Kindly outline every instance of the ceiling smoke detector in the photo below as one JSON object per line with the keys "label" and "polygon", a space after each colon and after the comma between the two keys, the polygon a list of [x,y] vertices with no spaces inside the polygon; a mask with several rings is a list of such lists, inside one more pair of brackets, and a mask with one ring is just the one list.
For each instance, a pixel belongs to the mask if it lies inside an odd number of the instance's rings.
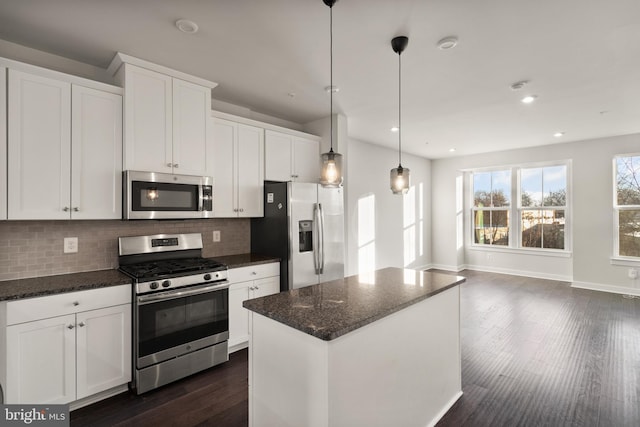
{"label": "ceiling smoke detector", "polygon": [[193,34],[197,32],[199,28],[197,24],[194,22],[190,20],[184,19],[180,19],[175,22],[176,27],[181,31],[181,32],[189,34]]}
{"label": "ceiling smoke detector", "polygon": [[515,83],[514,83],[510,86],[511,90],[516,91],[521,89],[525,87],[529,82],[528,80],[523,80]]}
{"label": "ceiling smoke detector", "polygon": [[458,38],[455,36],[449,36],[444,38],[443,38],[436,43],[437,47],[441,50],[448,50],[453,48],[457,46],[458,42]]}

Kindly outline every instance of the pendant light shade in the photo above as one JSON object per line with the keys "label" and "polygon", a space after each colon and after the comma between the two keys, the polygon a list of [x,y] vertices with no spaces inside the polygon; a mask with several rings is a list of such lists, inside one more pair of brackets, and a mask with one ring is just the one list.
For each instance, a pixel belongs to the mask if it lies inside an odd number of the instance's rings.
{"label": "pendant light shade", "polygon": [[403,195],[408,193],[410,186],[410,170],[407,168],[403,168],[401,164],[401,132],[402,128],[401,121],[401,54],[408,44],[408,38],[404,36],[400,36],[392,39],[391,43],[393,51],[398,54],[399,64],[399,70],[398,113],[398,140],[399,166],[390,171],[390,187],[394,195],[395,194]]}
{"label": "pendant light shade", "polygon": [[334,91],[333,80],[333,54],[332,7],[338,0],[323,0],[323,3],[330,7],[330,84],[329,88],[330,98],[330,151],[321,155],[321,169],[320,184],[324,187],[336,188],[341,186],[343,178],[342,173],[342,155],[333,151],[333,95]]}

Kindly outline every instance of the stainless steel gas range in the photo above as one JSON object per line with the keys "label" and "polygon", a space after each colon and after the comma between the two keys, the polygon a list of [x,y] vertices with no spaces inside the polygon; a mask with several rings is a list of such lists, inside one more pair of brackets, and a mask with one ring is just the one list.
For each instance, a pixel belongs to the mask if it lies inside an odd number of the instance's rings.
{"label": "stainless steel gas range", "polygon": [[131,277],[134,283],[133,316],[133,377],[132,387],[138,395],[228,360],[228,295],[227,266],[211,259],[202,258],[202,238],[200,234],[161,234],[149,236],[119,237],[119,258],[120,270]]}

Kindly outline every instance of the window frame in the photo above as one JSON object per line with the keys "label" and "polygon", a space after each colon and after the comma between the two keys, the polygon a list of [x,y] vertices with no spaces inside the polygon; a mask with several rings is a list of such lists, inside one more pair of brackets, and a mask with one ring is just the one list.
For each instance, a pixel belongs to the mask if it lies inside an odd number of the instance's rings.
{"label": "window frame", "polygon": [[[572,192],[572,164],[571,159],[563,160],[527,163],[471,169],[467,170],[469,190],[467,199],[469,206],[470,217],[467,222],[470,232],[466,233],[466,239],[469,249],[533,254],[546,256],[569,257],[572,253]],[[509,219],[509,242],[508,246],[481,244],[475,242],[475,213],[478,209],[474,205],[474,174],[501,171],[509,170],[511,174],[511,185],[510,204],[507,208]],[[522,207],[521,169],[553,167],[563,165],[566,169],[566,195],[565,206]],[[565,217],[564,232],[564,249],[529,247],[522,247],[522,226],[521,219],[522,211],[529,210],[564,210]],[[505,209],[501,207],[492,209]],[[489,209],[485,207],[481,209]]]}
{"label": "window frame", "polygon": [[[485,248],[506,248],[511,247],[512,241],[512,212],[513,200],[512,196],[513,190],[513,170],[509,167],[508,167],[485,170],[478,170],[474,171],[470,174],[471,186],[472,190],[474,188],[473,173],[488,173],[508,171],[510,175],[510,185],[509,204],[505,206],[498,206],[500,207],[491,206],[475,207],[475,192],[471,190],[471,230],[471,243],[475,246]],[[490,212],[499,211],[506,212],[507,217],[508,240],[507,245],[496,245],[492,243],[488,244],[475,243],[475,225],[476,213],[477,211]],[[493,179],[491,179],[491,183],[490,194],[493,194]]]}
{"label": "window frame", "polygon": [[619,216],[621,211],[632,210],[640,210],[640,205],[618,205],[617,165],[617,161],[619,158],[630,157],[640,157],[640,152],[633,152],[635,153],[618,154],[613,156],[612,161],[612,197],[613,219],[613,248],[611,262],[613,264],[628,266],[636,266],[640,264],[640,257],[620,255]]}

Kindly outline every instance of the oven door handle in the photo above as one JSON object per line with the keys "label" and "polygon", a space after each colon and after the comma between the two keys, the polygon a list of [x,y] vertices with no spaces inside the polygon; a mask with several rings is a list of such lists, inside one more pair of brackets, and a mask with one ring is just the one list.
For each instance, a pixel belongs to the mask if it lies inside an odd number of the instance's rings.
{"label": "oven door handle", "polygon": [[186,289],[184,290],[179,290],[155,293],[150,295],[137,296],[137,301],[138,305],[142,305],[156,302],[197,295],[229,288],[230,284],[227,280],[211,285],[204,285]]}

